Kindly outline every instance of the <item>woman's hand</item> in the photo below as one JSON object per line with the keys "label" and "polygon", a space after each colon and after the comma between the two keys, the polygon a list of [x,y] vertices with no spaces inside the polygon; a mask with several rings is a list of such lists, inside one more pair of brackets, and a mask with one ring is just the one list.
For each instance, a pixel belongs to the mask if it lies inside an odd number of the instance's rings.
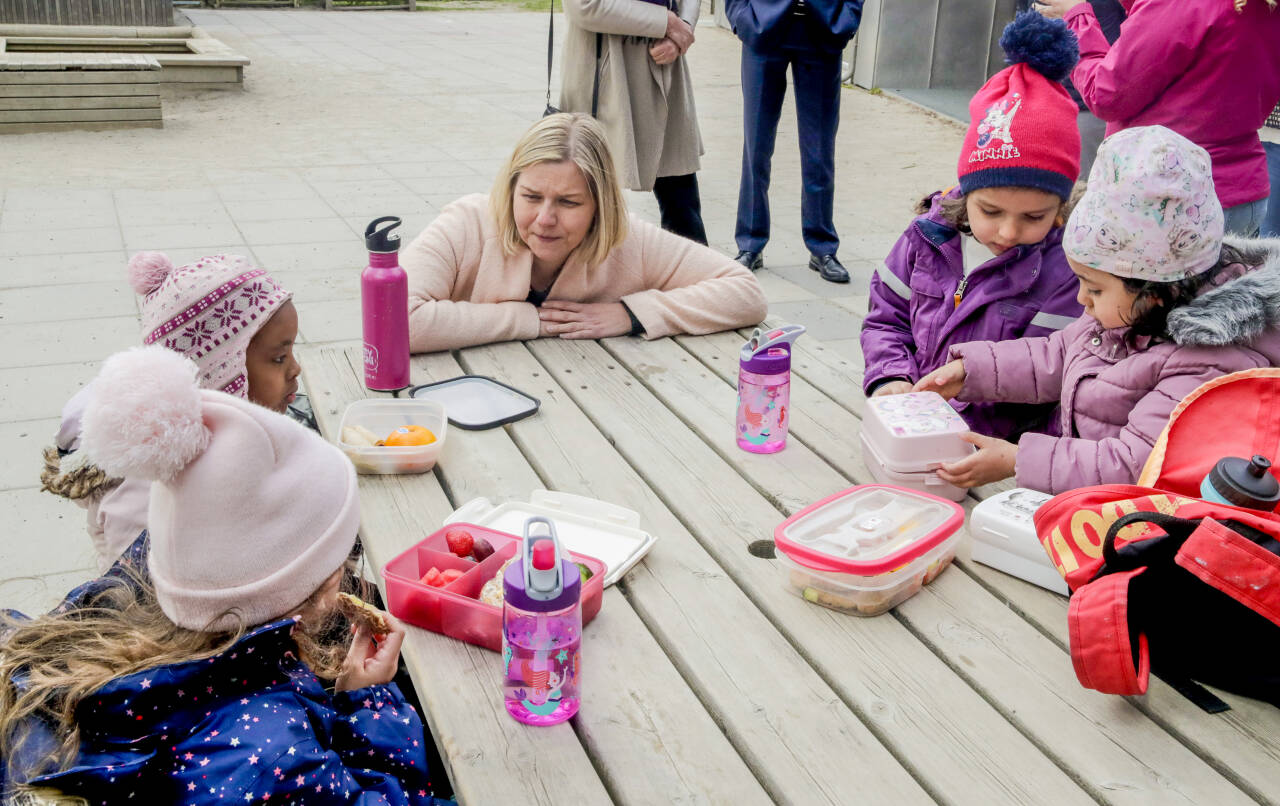
{"label": "woman's hand", "polygon": [[1060,19],[1064,17],[1066,13],[1076,6],[1087,0],[1037,0],[1031,4],[1031,8],[1035,10],[1043,16],[1052,19]]}
{"label": "woman's hand", "polygon": [[947,363],[925,376],[913,386],[912,392],[933,391],[938,393],[945,399],[953,399],[962,390],[966,374],[962,360],[957,359]]}
{"label": "woman's hand", "polygon": [[388,614],[383,614],[392,629],[378,642],[366,624],[356,625],[351,645],[343,664],[343,669],[335,683],[335,691],[354,690],[374,685],[391,683],[397,671],[399,655],[405,632],[403,625],[396,619]]}
{"label": "woman's hand", "polygon": [[913,386],[910,381],[900,380],[895,380],[886,382],[877,386],[871,397],[875,397],[908,393],[913,391]]}
{"label": "woman's hand", "polygon": [[695,41],[695,36],[691,26],[669,9],[665,34],[665,39],[670,39],[676,46],[681,54],[685,53]]}
{"label": "woman's hand", "polygon": [[569,339],[596,339],[630,334],[632,327],[630,317],[622,303],[581,303],[558,300],[546,300],[540,308],[539,313],[541,322],[540,335],[554,335]]}
{"label": "woman's hand", "polygon": [[659,65],[665,65],[673,62],[680,56],[680,51],[677,45],[669,38],[664,38],[657,41],[650,47],[649,52],[652,60]]}
{"label": "woman's hand", "polygon": [[1012,477],[1015,473],[1016,445],[1007,441],[967,431],[961,438],[979,448],[974,454],[956,462],[942,464],[936,472],[942,480],[963,488],[970,488]]}

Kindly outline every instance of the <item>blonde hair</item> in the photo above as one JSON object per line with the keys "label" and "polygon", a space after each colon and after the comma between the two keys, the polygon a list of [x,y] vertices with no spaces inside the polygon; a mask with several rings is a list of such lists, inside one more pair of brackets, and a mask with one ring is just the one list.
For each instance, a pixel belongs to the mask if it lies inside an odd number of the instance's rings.
{"label": "blonde hair", "polygon": [[[168,619],[159,606],[152,583],[130,567],[122,578],[113,579],[104,589],[90,596],[80,607],[44,615],[27,622],[0,616],[0,755],[0,763],[19,757],[33,720],[53,728],[57,745],[49,755],[37,760],[35,768],[23,771],[25,778],[67,768],[75,757],[80,743],[75,711],[83,700],[114,679],[155,667],[209,658],[226,651],[244,636],[247,624],[222,632],[202,632],[179,627]],[[301,619],[293,633],[300,658],[322,679],[336,679],[346,653],[336,611]],[[314,612],[324,585],[297,608],[303,613]]]}
{"label": "blonde hair", "polygon": [[[1247,0],[1234,0],[1234,10],[1238,13],[1242,12],[1247,4]],[[1277,0],[1264,0],[1271,9],[1275,9],[1277,5]]]}
{"label": "blonde hair", "polygon": [[491,214],[496,222],[502,247],[508,256],[527,246],[519,236],[514,217],[513,205],[515,186],[522,172],[528,168],[543,163],[571,162],[579,169],[589,188],[596,206],[594,221],[587,235],[577,249],[588,267],[598,266],[627,236],[627,211],[604,130],[592,116],[576,113],[559,113],[539,119],[520,139],[505,167],[496,180],[490,196]]}

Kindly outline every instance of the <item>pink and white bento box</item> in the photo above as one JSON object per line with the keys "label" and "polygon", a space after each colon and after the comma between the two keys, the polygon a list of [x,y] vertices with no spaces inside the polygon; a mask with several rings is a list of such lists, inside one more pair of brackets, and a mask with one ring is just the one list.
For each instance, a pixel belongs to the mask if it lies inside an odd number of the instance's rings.
{"label": "pink and white bento box", "polygon": [[975,448],[959,437],[970,429],[961,416],[936,392],[926,391],[869,398],[861,433],[865,464],[876,480],[960,501],[965,497],[966,490],[944,481],[934,472],[940,464],[959,460],[971,454]]}
{"label": "pink and white bento box", "polygon": [[954,503],[925,493],[893,486],[873,484],[852,487],[822,500],[793,515],[775,529],[775,540],[788,588],[807,601],[842,612],[870,617],[888,611],[916,593],[950,565],[962,536],[963,510]]}

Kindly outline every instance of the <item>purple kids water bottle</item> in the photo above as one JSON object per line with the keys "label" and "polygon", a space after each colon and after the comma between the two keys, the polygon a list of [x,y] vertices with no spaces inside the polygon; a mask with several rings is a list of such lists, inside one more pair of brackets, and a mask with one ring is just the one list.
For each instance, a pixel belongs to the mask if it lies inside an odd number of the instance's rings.
{"label": "purple kids water bottle", "polygon": [[[575,563],[563,557],[553,522],[546,517],[532,517],[525,521],[522,556],[510,565],[504,574],[503,636],[504,700],[507,711],[518,721],[536,726],[555,725],[568,719],[578,712],[580,700],[581,647],[580,572]],[[532,527],[539,524],[546,526],[547,534],[531,534]]]}
{"label": "purple kids water bottle", "polygon": [[792,343],[806,330],[802,325],[788,325],[765,332],[757,328],[741,349],[736,426],[737,446],[748,452],[766,454],[781,451],[785,446],[788,429],[790,353]]}
{"label": "purple kids water bottle", "polygon": [[363,345],[366,388],[376,391],[397,391],[410,386],[407,273],[398,264],[399,234],[391,232],[402,224],[401,219],[393,215],[376,219],[369,224],[365,233],[366,246],[369,252],[369,264],[360,277],[363,318]]}

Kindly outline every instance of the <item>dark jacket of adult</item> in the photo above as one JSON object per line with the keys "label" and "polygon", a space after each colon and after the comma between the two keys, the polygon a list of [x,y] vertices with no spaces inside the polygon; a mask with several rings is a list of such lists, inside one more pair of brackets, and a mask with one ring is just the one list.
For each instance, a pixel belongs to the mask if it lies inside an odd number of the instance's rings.
{"label": "dark jacket of adult", "polygon": [[[795,0],[726,0],[725,13],[736,35],[747,45],[757,51],[767,51],[780,44],[786,33],[787,18]],[[863,0],[806,0],[809,22],[818,39],[813,46],[826,50],[842,50],[857,31],[861,17]]]}

